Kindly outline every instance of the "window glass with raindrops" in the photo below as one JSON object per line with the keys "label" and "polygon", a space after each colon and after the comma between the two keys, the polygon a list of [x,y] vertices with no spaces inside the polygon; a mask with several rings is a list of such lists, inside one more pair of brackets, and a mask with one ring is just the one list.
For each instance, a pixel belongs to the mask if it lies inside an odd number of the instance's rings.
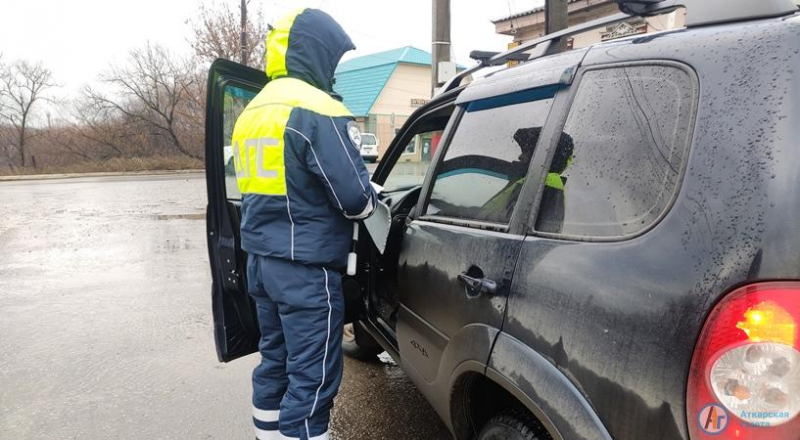
{"label": "window glass with raindrops", "polygon": [[551,163],[536,225],[536,231],[569,236],[611,238],[629,236],[648,228],[657,221],[668,207],[678,189],[689,144],[696,100],[696,83],[685,70],[671,65],[640,65],[586,71],[581,81]]}

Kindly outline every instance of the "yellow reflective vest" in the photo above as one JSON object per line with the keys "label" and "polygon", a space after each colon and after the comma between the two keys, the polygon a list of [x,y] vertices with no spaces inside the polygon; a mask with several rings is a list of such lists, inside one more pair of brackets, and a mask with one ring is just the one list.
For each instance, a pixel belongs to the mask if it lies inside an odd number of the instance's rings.
{"label": "yellow reflective vest", "polygon": [[306,264],[339,267],[345,266],[351,240],[353,219],[364,218],[372,212],[378,200],[369,182],[369,174],[360,156],[357,127],[348,109],[331,95],[335,68],[344,52],[354,48],[349,38],[335,21],[322,11],[303,8],[279,21],[267,37],[267,75],[271,80],[248,105],[236,121],[232,141],[238,188],[243,195],[241,232],[243,248],[247,253],[288,259]]}

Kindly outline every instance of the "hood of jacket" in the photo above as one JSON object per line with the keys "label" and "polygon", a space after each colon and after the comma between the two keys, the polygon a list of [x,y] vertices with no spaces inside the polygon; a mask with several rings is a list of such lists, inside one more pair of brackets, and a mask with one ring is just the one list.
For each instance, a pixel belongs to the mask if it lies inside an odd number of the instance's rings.
{"label": "hood of jacket", "polygon": [[339,24],[328,13],[315,9],[300,9],[280,19],[272,28],[267,37],[266,48],[266,74],[270,80],[282,77],[290,77],[302,80],[328,93],[333,92],[333,79],[336,67],[344,54],[356,48],[350,38]]}

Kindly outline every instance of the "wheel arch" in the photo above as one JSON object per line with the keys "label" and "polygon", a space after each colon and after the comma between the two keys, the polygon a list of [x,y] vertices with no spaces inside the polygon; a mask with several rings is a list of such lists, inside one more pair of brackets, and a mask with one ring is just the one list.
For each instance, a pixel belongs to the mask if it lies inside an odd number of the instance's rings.
{"label": "wheel arch", "polygon": [[495,416],[505,413],[525,413],[532,417],[537,426],[530,427],[541,433],[549,434],[552,439],[563,440],[544,412],[527,396],[510,381],[503,377],[494,374],[486,370],[486,366],[477,362],[464,362],[457,370],[451,387],[450,402],[451,430],[457,440],[470,440],[476,438],[482,427]]}
{"label": "wheel arch", "polygon": [[485,376],[489,381],[496,384],[516,399],[535,417],[541,422],[553,439],[586,439],[611,440],[611,436],[594,410],[581,392],[559,369],[537,352],[509,334],[501,332],[498,337],[487,366]]}

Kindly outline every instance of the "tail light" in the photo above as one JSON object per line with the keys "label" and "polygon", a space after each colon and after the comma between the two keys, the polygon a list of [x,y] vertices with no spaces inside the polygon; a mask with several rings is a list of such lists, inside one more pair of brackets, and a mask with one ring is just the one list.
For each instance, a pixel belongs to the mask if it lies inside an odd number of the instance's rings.
{"label": "tail light", "polygon": [[691,439],[708,439],[797,440],[800,436],[800,338],[800,282],[772,282],[751,285],[738,289],[726,296],[712,311],[706,322],[695,350],[688,383],[687,407]]}

